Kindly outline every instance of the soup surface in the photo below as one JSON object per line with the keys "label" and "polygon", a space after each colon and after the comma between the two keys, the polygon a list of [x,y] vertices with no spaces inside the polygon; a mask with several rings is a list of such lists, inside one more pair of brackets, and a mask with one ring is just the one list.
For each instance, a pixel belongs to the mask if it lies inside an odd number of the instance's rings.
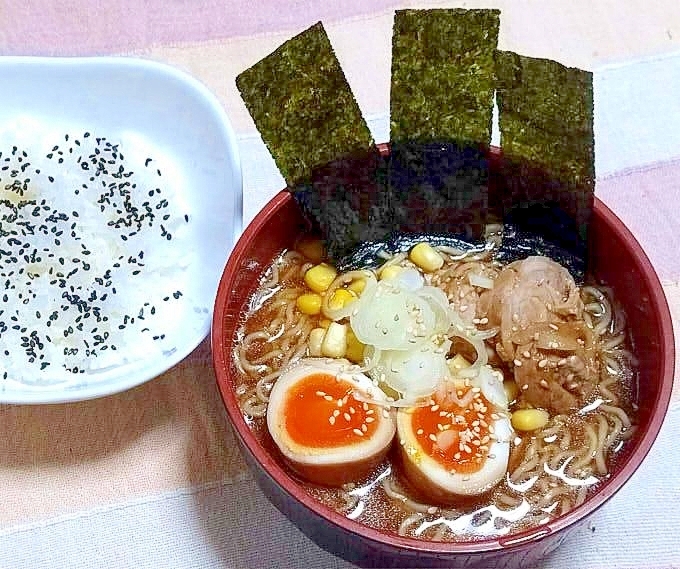
{"label": "soup surface", "polygon": [[[252,295],[234,341],[235,386],[244,416],[265,447],[287,462],[279,442],[275,443],[267,427],[269,398],[278,380],[302,362],[340,362],[349,373],[366,374],[382,397],[357,389],[352,396],[360,403],[379,407],[396,424],[396,434],[386,455],[367,475],[326,485],[301,479],[309,494],[345,515],[381,530],[431,540],[481,539],[538,526],[584,502],[590,492],[611,474],[635,429],[635,363],[626,334],[625,315],[606,287],[576,284],[567,270],[546,257],[534,256],[503,266],[494,261],[489,249],[465,253],[445,246],[431,247],[426,241],[403,253],[387,254],[381,266],[341,274],[323,260],[321,245],[304,237],[294,249],[280,252]],[[323,452],[324,442],[310,432],[314,453]],[[289,423],[302,429],[299,412]],[[329,397],[318,385],[314,393]]]}

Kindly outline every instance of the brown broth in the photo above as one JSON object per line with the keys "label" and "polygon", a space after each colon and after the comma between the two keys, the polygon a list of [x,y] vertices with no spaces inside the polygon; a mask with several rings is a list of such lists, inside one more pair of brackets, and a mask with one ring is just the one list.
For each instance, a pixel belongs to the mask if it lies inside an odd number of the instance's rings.
{"label": "brown broth", "polygon": [[[399,458],[394,445],[386,460],[367,477],[341,489],[323,487],[299,480],[307,492],[324,504],[353,519],[380,530],[428,539],[443,540],[480,539],[517,532],[543,523],[580,503],[604,481],[616,467],[617,460],[625,453],[625,441],[635,429],[628,429],[606,456],[608,473],[583,475],[590,483],[572,487],[552,475],[530,486],[523,477],[513,482],[510,475],[524,460],[527,449],[546,446],[541,434],[517,432],[512,444],[508,476],[491,491],[473,499],[462,500],[455,507],[430,504],[420,500],[417,492],[403,476]],[[245,372],[238,361],[238,347],[246,335],[266,328],[278,314],[273,306],[277,299],[261,288],[250,297],[249,309],[235,339],[234,384],[243,401],[255,386],[256,380]],[[539,460],[539,467],[545,472],[544,462],[554,472],[565,471],[565,460],[578,449],[587,448],[592,437],[588,425],[597,433],[599,417],[593,412],[585,414],[586,420],[577,413],[567,416],[554,431],[552,444],[563,444],[564,456],[552,464],[550,460]],[[629,369],[623,379],[611,388],[621,400],[624,411],[631,417],[635,417],[635,405],[630,400],[636,375]],[[279,452],[269,435],[264,417],[252,417],[244,413],[245,418],[262,445],[282,462]],[[382,484],[387,479],[394,480],[403,499],[391,498]],[[301,276],[289,276],[276,290],[304,286]],[[248,353],[251,360],[264,355],[266,344],[258,343]],[[321,316],[308,316],[310,327],[320,326]],[[599,398],[596,391],[586,403],[591,404]],[[566,492],[567,500],[558,500]],[[521,397],[514,405],[522,405]],[[277,366],[278,358],[270,362]]]}

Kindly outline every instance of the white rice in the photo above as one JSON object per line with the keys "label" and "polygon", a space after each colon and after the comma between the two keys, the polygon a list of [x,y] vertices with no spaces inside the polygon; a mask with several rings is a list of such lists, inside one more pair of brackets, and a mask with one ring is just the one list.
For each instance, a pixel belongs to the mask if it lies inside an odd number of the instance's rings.
{"label": "white rice", "polygon": [[62,133],[36,137],[30,132],[13,130],[0,133],[0,383],[38,386],[89,381],[115,367],[176,349],[167,333],[186,309],[183,290],[192,253],[180,254],[178,246],[192,221],[177,191],[171,163],[143,153],[149,147],[131,142],[127,147],[119,141],[102,139],[100,133]]}

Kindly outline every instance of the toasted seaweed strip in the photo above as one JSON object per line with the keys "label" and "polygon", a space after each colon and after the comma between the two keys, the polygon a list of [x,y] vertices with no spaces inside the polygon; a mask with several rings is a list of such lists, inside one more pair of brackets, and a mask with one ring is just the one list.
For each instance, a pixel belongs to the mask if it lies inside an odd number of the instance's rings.
{"label": "toasted seaweed strip", "polygon": [[391,160],[389,172],[389,184],[397,229],[405,231],[451,232],[473,238],[481,236],[487,217],[488,164],[485,156],[490,143],[495,75],[494,54],[496,50],[499,24],[499,10],[434,9],[430,10],[400,10],[395,13],[392,47],[391,120]]}
{"label": "toasted seaweed strip", "polygon": [[503,157],[502,172],[504,180],[502,191],[490,193],[490,206],[500,211],[504,219],[512,218],[519,228],[541,236],[586,259],[587,229],[592,210],[594,195],[594,177],[593,81],[592,73],[579,69],[569,68],[551,60],[521,56],[515,53],[498,51],[497,56],[497,96]]}
{"label": "toasted seaweed strip", "polygon": [[291,187],[311,179],[313,169],[346,155],[367,150],[373,146],[372,136],[363,118],[321,22],[320,21],[283,44],[272,53],[239,75],[236,80],[237,87],[262,137],[287,183]]}
{"label": "toasted seaweed strip", "polygon": [[497,45],[500,10],[431,9],[427,10],[398,10],[395,15],[392,45],[392,72],[390,98],[390,137],[393,144],[405,141],[429,142],[442,140],[477,144],[490,143],[495,69],[494,55]]}
{"label": "toasted seaweed strip", "polygon": [[293,192],[295,198],[307,217],[325,240],[327,256],[339,266],[342,258],[346,257],[356,247],[364,242],[384,239],[392,230],[393,209],[389,202],[389,196],[385,189],[385,160],[375,147],[362,152],[357,152],[342,156],[327,164],[314,168],[310,182],[298,185]]}

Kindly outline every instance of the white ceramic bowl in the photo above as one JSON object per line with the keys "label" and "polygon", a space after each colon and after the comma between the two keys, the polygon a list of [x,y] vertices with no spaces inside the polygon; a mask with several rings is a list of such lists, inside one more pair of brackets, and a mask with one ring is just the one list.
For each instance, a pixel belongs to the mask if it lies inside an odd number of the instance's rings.
{"label": "white ceramic bowl", "polygon": [[[0,160],[11,157],[12,146],[28,151],[31,166],[20,176],[31,174],[34,199],[46,195],[52,206],[71,215],[74,203],[93,209],[84,193],[73,195],[72,187],[88,180],[89,173],[78,169],[77,154],[84,162],[95,146],[103,150],[102,137],[117,148],[126,172],[134,171],[128,180],[136,185],[131,194],[134,205],[150,202],[156,216],[152,230],[145,226],[132,238],[109,249],[106,224],[116,216],[110,207],[102,216],[92,215],[87,223],[75,217],[77,238],[95,243],[89,259],[102,268],[116,256],[144,249],[143,266],[133,279],[132,270],[116,272],[116,302],[107,325],[118,343],[116,351],[100,352],[94,366],[83,357],[84,374],[48,373],[58,362],[42,374],[34,364],[18,369],[7,362],[23,352],[12,333],[0,333],[0,351],[11,354],[3,359],[5,370],[0,370],[0,403],[39,403],[71,401],[102,396],[127,389],[159,375],[189,354],[209,332],[214,299],[223,267],[241,228],[242,179],[236,139],[227,117],[218,100],[199,82],[173,68],[149,61],[127,58],[54,58],[0,57],[0,71],[4,85],[0,93]],[[62,291],[55,288],[42,293],[42,312],[59,308]],[[124,334],[117,331],[122,313],[137,317],[144,306],[146,321],[127,325]],[[0,319],[7,319],[10,312],[25,308],[10,298]],[[42,268],[55,263],[63,245],[50,244],[57,255]],[[63,152],[63,164],[57,164],[53,145]],[[34,324],[43,338],[48,328],[39,327],[45,316]],[[112,182],[110,175],[91,182],[98,184]],[[163,195],[168,198],[168,205],[155,209]],[[0,204],[6,228],[8,206]],[[172,225],[172,240],[167,240],[163,231]],[[54,187],[46,181],[48,172],[56,179]],[[159,228],[166,213],[170,215],[165,228]],[[145,197],[157,187],[163,194]],[[10,268],[0,263],[0,272]],[[89,293],[83,287],[81,297]]]}

